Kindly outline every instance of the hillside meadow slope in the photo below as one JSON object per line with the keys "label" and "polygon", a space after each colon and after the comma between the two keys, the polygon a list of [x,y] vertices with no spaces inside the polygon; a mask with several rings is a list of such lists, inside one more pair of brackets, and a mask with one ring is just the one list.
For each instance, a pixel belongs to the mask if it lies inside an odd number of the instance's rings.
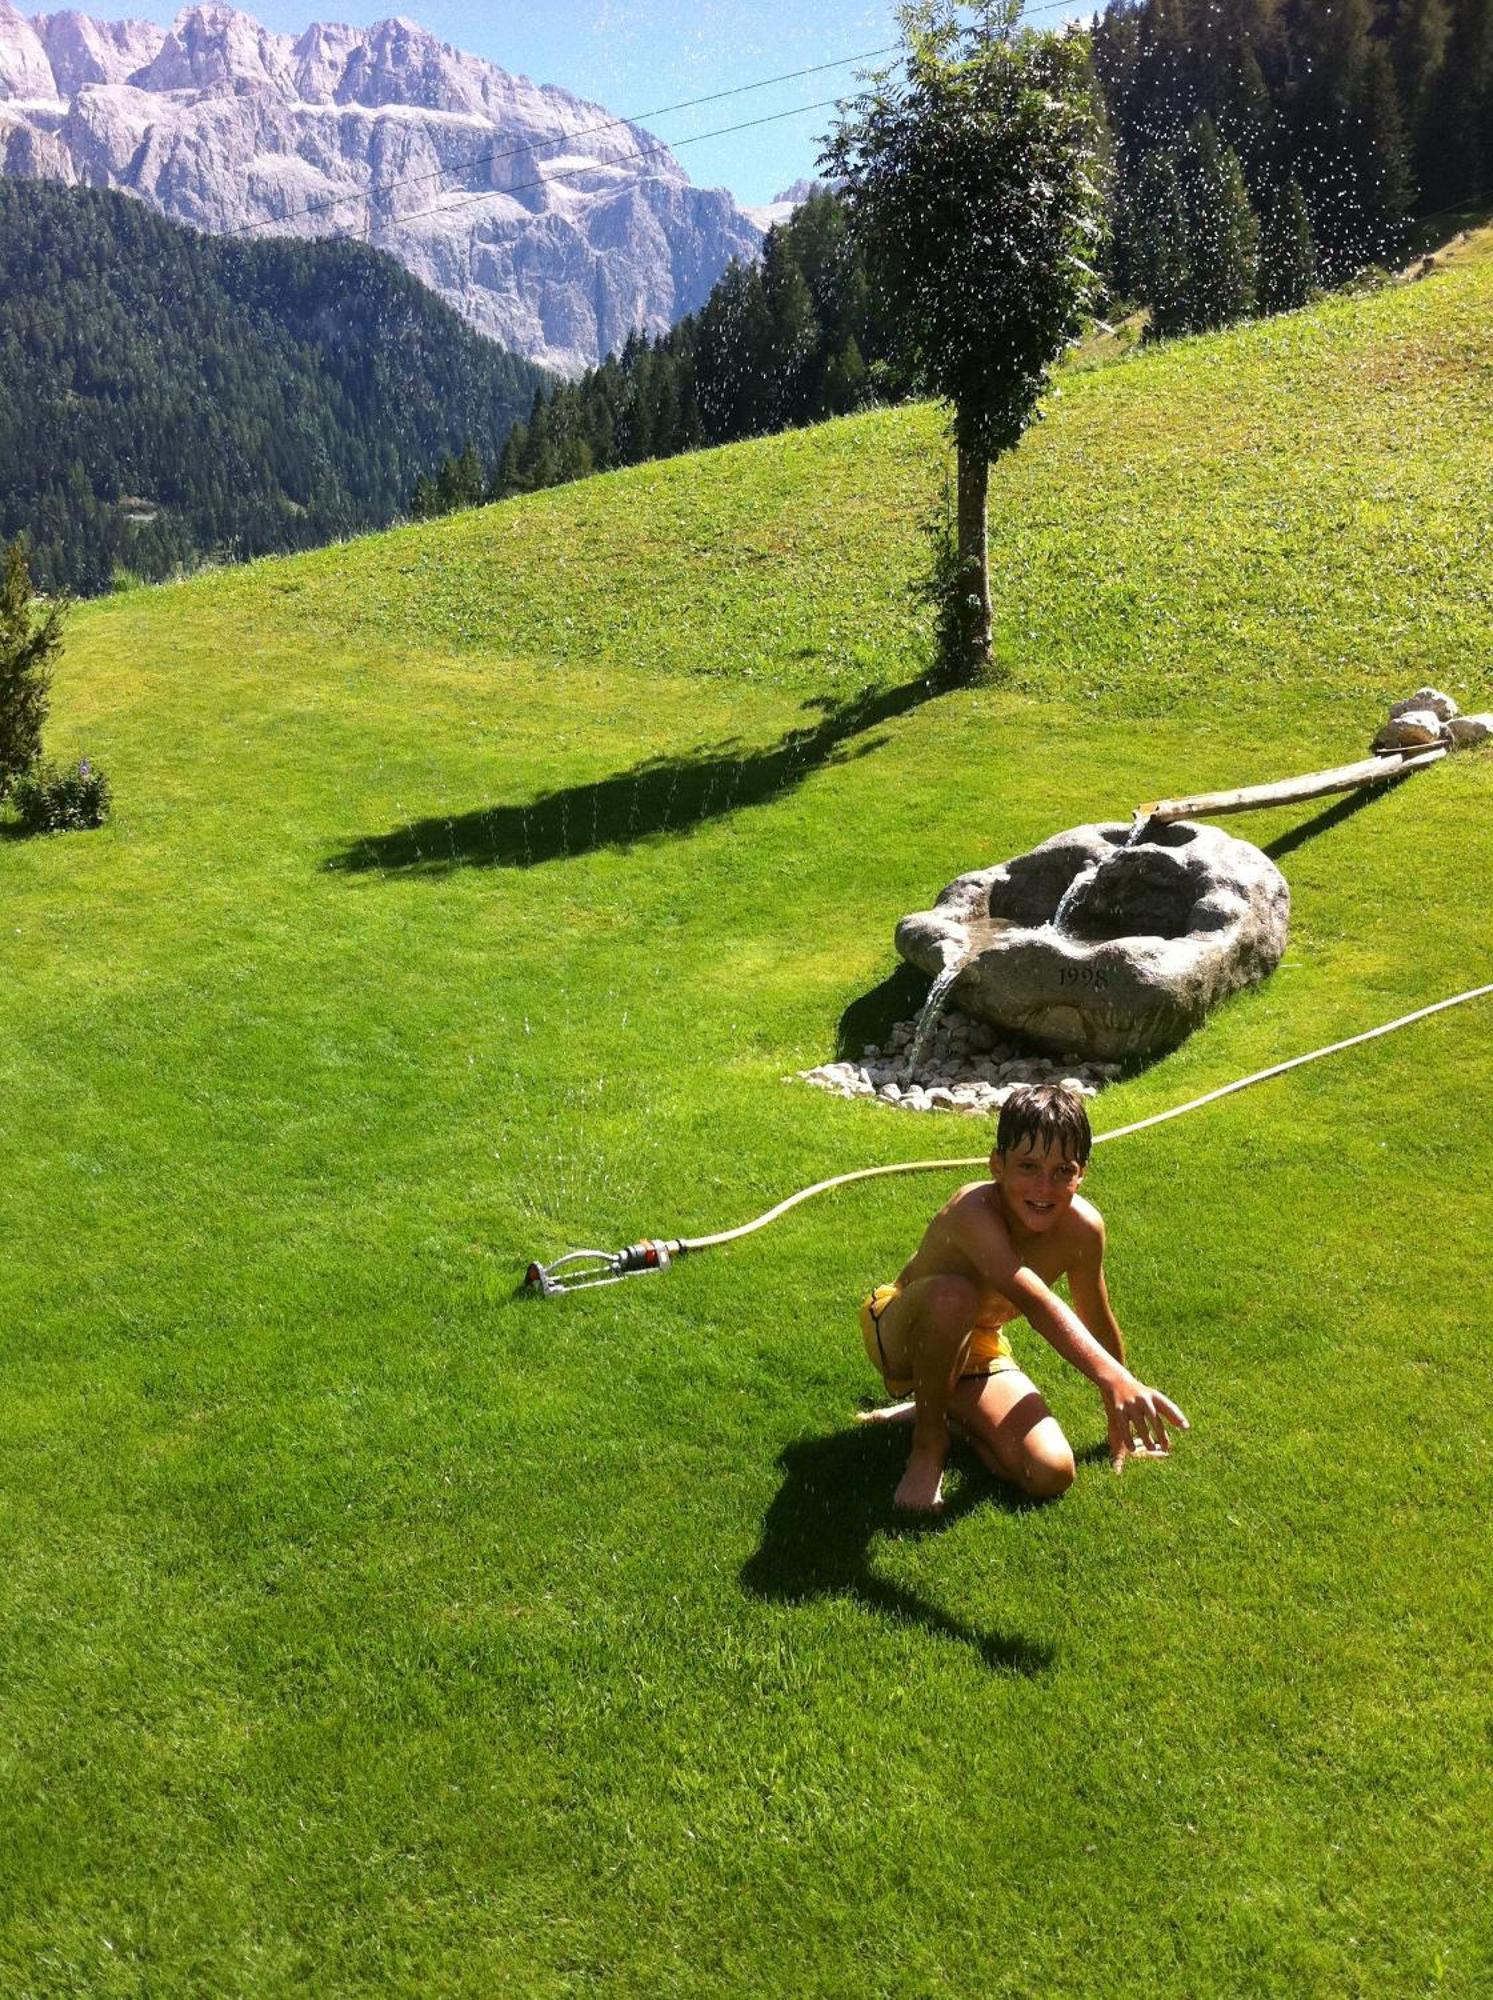
{"label": "hillside meadow slope", "polygon": [[[1429,279],[1076,375],[991,488],[1002,683],[931,699],[909,590],[947,457],[933,410],[887,411],[76,610],[49,745],[105,764],[119,804],[103,833],[0,845],[0,1328],[0,1670],[8,1695],[0,1826],[0,1985],[18,1994],[1096,1995],[1133,1976],[1160,1995],[1482,1993],[1491,1978],[1488,1711],[1489,1013],[1482,1001],[1099,1152],[1092,1176],[1133,1359],[1194,1421],[1172,1463],[1107,1472],[1096,1398],[1027,1331],[1017,1344],[1079,1448],[1079,1483],[1057,1507],[1019,1506],[958,1455],[949,1519],[926,1533],[892,1519],[898,1445],[851,1422],[871,1391],[853,1305],[898,1265],[954,1171],[852,1189],[670,1274],[550,1303],[514,1296],[529,1256],[730,1225],[805,1182],[861,1164],[977,1153],[988,1128],[831,1100],[783,1080],[913,1002],[890,931],[955,873],[1163,793],[1284,776],[1358,754],[1386,697],[1435,681],[1469,708],[1493,707],[1493,257]],[[1293,941],[1275,977],[1094,1107],[1103,1130],[1488,978],[1493,755],[1471,752],[1375,797],[1242,819],[1292,883]]]}

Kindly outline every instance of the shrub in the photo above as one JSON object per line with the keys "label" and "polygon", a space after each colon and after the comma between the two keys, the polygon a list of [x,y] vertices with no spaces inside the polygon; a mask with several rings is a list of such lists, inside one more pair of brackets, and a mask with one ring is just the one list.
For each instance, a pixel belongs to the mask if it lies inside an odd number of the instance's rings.
{"label": "shrub", "polygon": [[67,768],[40,762],[14,780],[11,787],[11,803],[16,810],[22,830],[28,834],[90,829],[101,826],[109,816],[112,793],[106,776],[85,757]]}
{"label": "shrub", "polygon": [[61,630],[66,601],[55,602],[43,611],[36,606],[24,544],[18,538],[6,547],[0,567],[0,798],[39,759],[42,728],[47,715],[51,664],[62,647]]}

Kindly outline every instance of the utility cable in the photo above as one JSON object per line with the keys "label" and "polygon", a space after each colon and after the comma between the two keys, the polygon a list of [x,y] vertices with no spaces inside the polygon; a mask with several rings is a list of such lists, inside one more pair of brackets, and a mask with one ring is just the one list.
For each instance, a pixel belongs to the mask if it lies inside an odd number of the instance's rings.
{"label": "utility cable", "polygon": [[894,51],[898,44],[785,73],[632,116],[620,116],[580,130],[502,150],[473,155],[418,174],[402,176],[346,194],[319,198],[284,216],[256,220],[221,233],[230,236],[289,222],[352,202],[368,200],[399,188],[494,164],[551,146],[567,145],[623,127],[644,125],[650,120],[865,61]]}
{"label": "utility cable", "polygon": [[[267,228],[283,229],[286,224],[354,202],[369,201],[404,186],[417,185],[554,146],[567,145],[623,127],[642,126],[651,120],[793,81],[898,52],[898,43],[725,89],[635,115],[619,116],[580,130],[502,150],[473,155],[421,173],[406,175],[341,195],[321,197],[283,215],[253,220],[219,233],[228,238]],[[1073,0],[1047,0],[1044,5],[1024,10],[1021,18],[1070,9]],[[796,106],[799,110],[822,109],[825,105]],[[729,133],[749,128],[744,125],[726,128]],[[704,138],[725,136],[715,132],[698,136]],[[681,139],[678,144],[696,143],[694,139]],[[517,191],[493,189],[489,193]]]}
{"label": "utility cable", "polygon": [[[558,171],[509,188],[456,193],[424,210],[403,212],[393,219],[400,224],[432,215],[449,213],[463,206],[490,199],[496,194],[511,196],[560,182],[579,174],[595,173],[599,168],[671,153],[678,148],[703,142],[834,106],[840,100],[833,98],[675,141],[671,144],[662,143],[604,162],[589,162],[584,165]],[[624,187],[640,185],[645,176],[638,176],[620,185]]]}

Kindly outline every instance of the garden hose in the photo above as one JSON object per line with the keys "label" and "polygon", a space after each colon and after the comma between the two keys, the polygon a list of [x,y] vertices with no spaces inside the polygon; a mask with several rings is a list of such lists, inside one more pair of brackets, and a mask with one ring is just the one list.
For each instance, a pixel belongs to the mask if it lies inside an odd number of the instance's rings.
{"label": "garden hose", "polygon": [[[630,1276],[667,1269],[681,1256],[736,1241],[763,1228],[807,1200],[838,1187],[873,1178],[915,1172],[985,1167],[989,1154],[965,1158],[916,1161],[868,1167],[837,1175],[796,1191],[754,1219],[729,1230],[694,1238],[644,1239],[620,1251],[574,1250],[546,1266],[534,1261],[527,1268],[524,1284],[538,1295],[550,1297],[620,1281]],[[1437,1002],[1362,1033],[1281,1062],[1224,1085],[1187,1102],[1094,1137],[1095,1146],[1139,1133],[1281,1074],[1392,1033],[1435,1014],[1493,993],[1493,982]]]}

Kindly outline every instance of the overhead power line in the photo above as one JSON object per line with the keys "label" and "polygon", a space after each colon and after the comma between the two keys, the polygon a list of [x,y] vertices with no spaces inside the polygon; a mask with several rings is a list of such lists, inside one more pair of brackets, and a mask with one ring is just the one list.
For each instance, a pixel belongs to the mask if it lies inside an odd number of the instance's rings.
{"label": "overhead power line", "polygon": [[576,132],[560,134],[553,138],[475,155],[417,174],[402,176],[364,190],[320,198],[283,217],[259,219],[222,233],[232,235],[289,221],[385,193],[402,186],[418,184],[477,167],[494,164],[551,146],[567,145],[623,127],[646,124],[650,120],[865,61],[893,52],[898,45],[890,46],[781,74],[632,116],[620,116]]}
{"label": "overhead power line", "polygon": [[[567,145],[623,127],[640,126],[661,117],[896,53],[902,44],[893,44],[740,85],[635,115],[621,116],[553,138],[473,155],[420,173],[405,175],[344,194],[319,197],[283,215],[256,219],[220,233],[229,237],[264,229],[282,229],[288,223],[350,204],[374,200],[404,186],[412,186],[556,146]],[[775,121],[763,118],[626,155],[624,159],[641,158]],[[1044,5],[1025,9],[1022,18],[1058,11],[1071,11],[1073,0],[1046,0]],[[823,102],[774,115],[780,118],[827,107]],[[524,184],[523,189],[491,189],[483,193],[515,193],[543,184],[542,180]],[[422,215],[438,212],[432,209],[418,212]],[[563,173],[548,178],[563,179]]]}
{"label": "overhead power line", "polygon": [[[508,188],[453,193],[450,198],[426,209],[403,213],[393,219],[403,223],[489,199],[495,194],[512,195],[534,190],[577,175],[597,172],[598,164],[615,165],[670,153],[677,147],[691,145],[832,107],[841,100],[829,99],[678,140],[671,145],[663,143],[628,154],[606,163],[589,162],[582,166],[560,170]],[[640,185],[643,177],[637,176],[624,185]]]}

